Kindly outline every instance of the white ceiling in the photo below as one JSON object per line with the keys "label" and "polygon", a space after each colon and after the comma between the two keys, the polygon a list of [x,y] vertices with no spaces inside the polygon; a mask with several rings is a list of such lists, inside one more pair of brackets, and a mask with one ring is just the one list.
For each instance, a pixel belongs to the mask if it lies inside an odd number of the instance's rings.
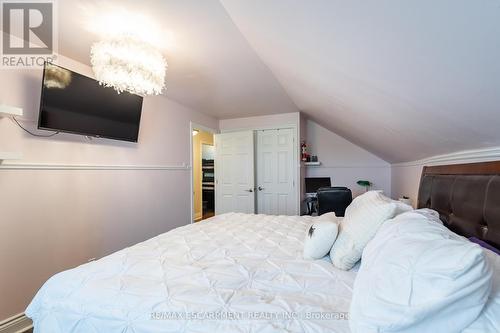
{"label": "white ceiling", "polygon": [[90,44],[100,37],[84,30],[98,13],[121,7],[133,12],[142,12],[160,25],[167,39],[175,40],[164,49],[169,64],[166,95],[179,102],[219,118],[302,111],[319,123],[390,162],[408,161],[455,151],[500,145],[500,0],[380,0],[374,1],[352,0],[270,0],[257,2],[252,0],[161,0],[153,1],[121,0],[100,1],[60,0],[60,53],[88,64]]}
{"label": "white ceiling", "polygon": [[375,1],[353,0],[275,0],[262,2],[221,0],[233,20],[265,63],[270,68],[297,106],[324,126],[390,162],[408,161],[455,151],[500,145],[500,1],[494,0],[379,0]]}
{"label": "white ceiling", "polygon": [[[160,32],[160,39],[169,39],[162,47],[168,63],[166,96],[196,110],[221,118],[291,112],[299,111],[277,80],[256,54],[234,24],[218,0],[105,0],[59,0],[58,4],[59,8],[59,53],[81,62],[90,65],[89,51],[92,43],[102,38],[96,31],[102,26],[102,19],[116,12],[119,18],[121,12],[128,12],[131,21],[137,15],[149,18]],[[134,21],[124,23],[132,25]]]}

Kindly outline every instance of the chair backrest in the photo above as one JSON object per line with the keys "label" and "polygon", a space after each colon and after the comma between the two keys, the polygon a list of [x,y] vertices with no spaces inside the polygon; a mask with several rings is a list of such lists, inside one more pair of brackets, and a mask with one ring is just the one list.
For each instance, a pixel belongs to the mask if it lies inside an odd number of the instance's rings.
{"label": "chair backrest", "polygon": [[352,194],[351,190],[345,187],[325,187],[318,189],[317,193],[318,207],[318,216],[330,212],[335,212],[336,216],[343,217],[346,209],[352,201]]}

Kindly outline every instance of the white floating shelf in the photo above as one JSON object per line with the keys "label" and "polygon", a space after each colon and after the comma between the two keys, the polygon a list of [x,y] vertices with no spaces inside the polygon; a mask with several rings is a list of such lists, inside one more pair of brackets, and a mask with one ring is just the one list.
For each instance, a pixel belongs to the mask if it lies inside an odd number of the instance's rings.
{"label": "white floating shelf", "polygon": [[1,152],[0,150],[0,161],[5,160],[17,160],[22,159],[22,153],[18,152]]}
{"label": "white floating shelf", "polygon": [[0,116],[22,116],[23,114],[23,109],[21,108],[4,105],[0,105]]}
{"label": "white floating shelf", "polygon": [[307,166],[320,166],[321,164],[321,162],[317,161],[319,162],[304,162],[304,165]]}

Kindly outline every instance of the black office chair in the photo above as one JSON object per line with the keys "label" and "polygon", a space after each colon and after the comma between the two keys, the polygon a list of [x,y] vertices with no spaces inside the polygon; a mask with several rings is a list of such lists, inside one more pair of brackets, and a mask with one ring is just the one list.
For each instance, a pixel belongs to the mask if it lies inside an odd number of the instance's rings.
{"label": "black office chair", "polygon": [[352,201],[352,194],[351,190],[345,187],[325,187],[318,189],[317,194],[318,216],[330,212],[335,212],[336,216],[343,217],[346,209]]}

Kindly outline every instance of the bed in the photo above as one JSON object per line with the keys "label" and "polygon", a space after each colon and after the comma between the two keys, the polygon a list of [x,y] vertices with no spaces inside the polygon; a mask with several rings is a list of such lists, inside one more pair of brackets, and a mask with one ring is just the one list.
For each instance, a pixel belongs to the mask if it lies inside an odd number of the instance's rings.
{"label": "bed", "polygon": [[[327,259],[312,261],[302,259],[303,239],[312,217],[295,217],[252,215],[229,213],[199,223],[181,227],[96,261],[56,275],[45,284],[27,310],[27,315],[34,319],[36,331],[55,333],[83,332],[88,333],[99,332],[274,332],[281,330],[292,332],[319,332],[334,327],[337,332],[349,332],[347,318],[355,272],[336,270]],[[274,320],[268,316],[290,316],[289,320]],[[329,316],[329,321],[320,316]]]}
{"label": "bed", "polygon": [[[304,235],[314,217],[252,215],[231,213],[217,216],[203,222],[181,227],[98,260],[55,275],[45,283],[25,312],[34,321],[35,333],[156,332],[349,332],[349,309],[358,266],[349,271],[337,270],[326,256],[323,260],[303,260],[302,255]],[[434,209],[439,212],[444,223],[456,232],[468,237],[474,236],[494,244],[499,245],[500,198],[500,162],[462,166],[424,168],[419,194],[418,207]],[[498,304],[492,304],[467,332],[481,332],[498,310]]]}

